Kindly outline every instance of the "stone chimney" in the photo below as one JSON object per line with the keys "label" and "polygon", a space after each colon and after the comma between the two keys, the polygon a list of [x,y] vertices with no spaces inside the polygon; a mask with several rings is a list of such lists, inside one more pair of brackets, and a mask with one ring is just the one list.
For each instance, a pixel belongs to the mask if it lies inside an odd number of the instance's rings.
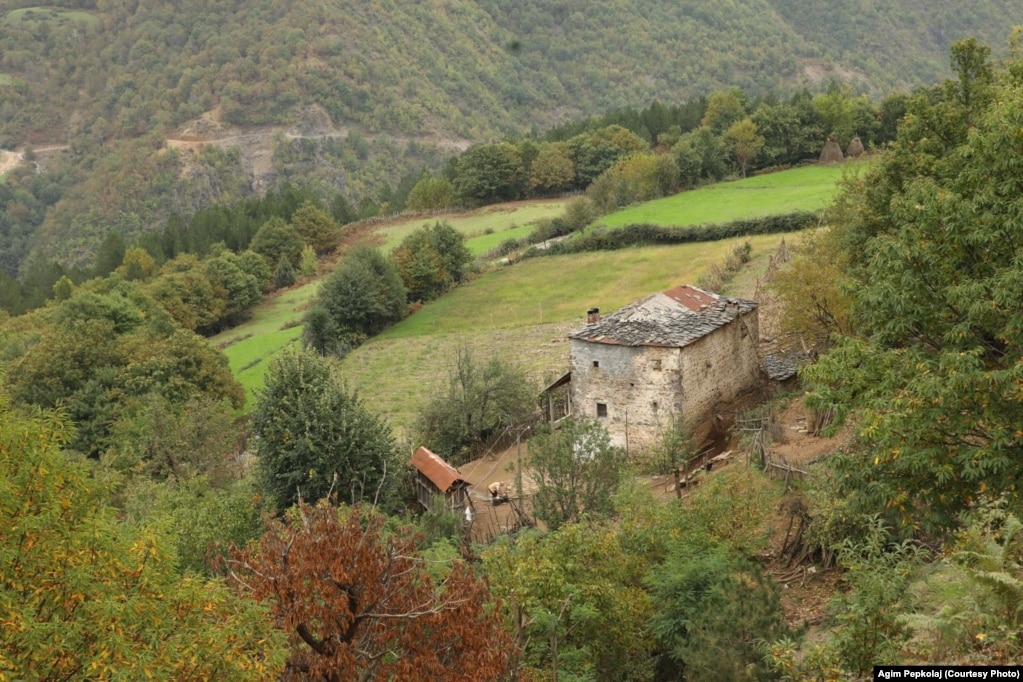
{"label": "stone chimney", "polygon": [[592,308],[587,311],[587,324],[592,324],[596,323],[600,321],[600,313],[599,308]]}
{"label": "stone chimney", "polygon": [[731,299],[726,299],[725,309],[727,313],[733,317],[738,316],[738,305],[736,301]]}

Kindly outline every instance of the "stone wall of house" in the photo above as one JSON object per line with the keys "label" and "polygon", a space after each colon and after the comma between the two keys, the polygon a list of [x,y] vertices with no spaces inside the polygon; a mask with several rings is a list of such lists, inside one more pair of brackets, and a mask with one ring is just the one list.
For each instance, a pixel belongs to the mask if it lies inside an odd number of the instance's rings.
{"label": "stone wall of house", "polygon": [[759,336],[757,312],[753,311],[682,349],[682,410],[687,425],[695,429],[697,425],[718,410],[722,404],[733,400],[740,394],[756,385],[759,379],[759,360],[757,350]]}
{"label": "stone wall of house", "polygon": [[759,337],[757,312],[753,311],[684,348],[634,347],[570,339],[572,409],[574,415],[596,419],[605,425],[614,444],[635,452],[650,448],[657,443],[672,414],[681,414],[690,428],[694,430],[725,402],[730,401],[756,384],[759,379],[757,344]]}
{"label": "stone wall of house", "polygon": [[[613,444],[635,451],[645,449],[654,444],[670,415],[682,407],[681,379],[682,371],[680,348],[634,347],[600,343],[592,343],[577,339],[570,339],[572,401],[573,415],[596,419],[608,429]],[[599,405],[605,406],[601,414]]]}

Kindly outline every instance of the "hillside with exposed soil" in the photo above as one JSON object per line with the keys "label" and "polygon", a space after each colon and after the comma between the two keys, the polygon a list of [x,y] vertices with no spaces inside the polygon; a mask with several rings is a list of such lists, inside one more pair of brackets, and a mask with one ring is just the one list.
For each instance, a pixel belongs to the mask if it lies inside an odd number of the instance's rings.
{"label": "hillside with exposed soil", "polygon": [[68,146],[67,152],[45,168],[55,175],[33,191],[39,205],[4,195],[0,212],[15,216],[1,231],[19,244],[3,267],[13,275],[32,249],[68,264],[87,264],[108,230],[130,235],[162,226],[172,212],[188,215],[214,202],[227,203],[289,182],[345,194],[349,201],[377,200],[384,184],[393,187],[406,175],[442,168],[452,153],[474,143],[512,137],[621,108],[680,102],[739,87],[747,98],[790,95],[804,88],[815,94],[835,83],[875,97],[931,84],[951,74],[946,55],[953,40],[972,34],[1002,53],[1008,28],[1017,19],[1012,1],[1000,0],[850,7],[840,2],[635,2],[593,2],[584,14],[565,3],[535,0],[510,5],[454,1],[437,5],[356,2],[344,6],[257,2],[183,3],[74,0],[51,7],[15,2],[0,10],[0,148],[22,152],[33,147]]}

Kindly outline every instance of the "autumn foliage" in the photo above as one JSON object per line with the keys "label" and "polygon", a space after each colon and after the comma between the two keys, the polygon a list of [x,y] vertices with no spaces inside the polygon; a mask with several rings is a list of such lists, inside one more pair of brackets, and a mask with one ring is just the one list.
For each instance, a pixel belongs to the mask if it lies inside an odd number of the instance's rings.
{"label": "autumn foliage", "polygon": [[276,679],[283,663],[282,636],[270,626],[264,609],[247,597],[239,598],[222,581],[177,572],[173,546],[158,528],[139,528],[117,521],[103,502],[103,483],[92,478],[87,467],[69,460],[62,451],[72,435],[63,416],[52,412],[28,418],[15,414],[0,398],[0,680],[190,680],[247,681]]}
{"label": "autumn foliage", "polygon": [[258,545],[237,553],[229,563],[234,578],[258,599],[269,603],[276,623],[288,636],[291,650],[283,680],[322,680],[332,682],[363,680],[417,681],[422,680],[464,681],[501,679],[505,671],[513,645],[487,605],[491,598],[488,585],[465,563],[457,560],[439,583],[432,578],[408,528],[396,534],[385,533],[382,517],[365,508],[337,509],[323,502],[315,507],[301,505],[285,520],[272,519]]}

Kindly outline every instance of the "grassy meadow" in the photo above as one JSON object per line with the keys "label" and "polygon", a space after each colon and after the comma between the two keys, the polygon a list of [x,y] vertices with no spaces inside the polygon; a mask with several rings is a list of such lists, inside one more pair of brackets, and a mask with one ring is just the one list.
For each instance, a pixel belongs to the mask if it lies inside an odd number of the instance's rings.
{"label": "grassy meadow", "polygon": [[[534,259],[494,271],[451,292],[352,352],[342,362],[343,373],[373,411],[386,416],[399,433],[411,425],[418,411],[427,399],[445,388],[455,346],[464,344],[484,357],[494,352],[520,363],[539,385],[567,371],[568,353],[567,333],[583,324],[586,309],[596,306],[608,312],[636,299],[678,284],[695,283],[713,264],[719,264],[742,238],[718,242],[641,248]],[[762,267],[782,238],[779,234],[750,238],[755,264]],[[745,277],[750,291],[725,293],[751,294],[756,276]]]}
{"label": "grassy meadow", "polygon": [[263,386],[263,378],[272,356],[287,346],[298,341],[301,334],[301,319],[318,286],[318,281],[312,281],[271,297],[253,311],[252,318],[243,324],[214,336],[209,340],[227,356],[231,371],[246,390],[247,397],[246,410],[253,407],[254,391]]}
{"label": "grassy meadow", "polygon": [[44,21],[53,21],[59,25],[79,21],[91,24],[98,21],[98,17],[88,12],[59,8],[38,6],[9,11],[4,21],[9,24],[25,24]]}
{"label": "grassy meadow", "polygon": [[518,238],[529,233],[537,220],[556,217],[564,211],[566,200],[553,199],[536,201],[507,203],[487,206],[465,214],[441,214],[434,217],[420,217],[390,222],[374,232],[381,238],[383,251],[389,252],[409,234],[424,225],[444,220],[467,238],[467,245],[474,254],[484,253],[508,238]]}
{"label": "grassy meadow", "polygon": [[594,224],[609,227],[618,227],[630,224],[645,223],[667,226],[679,226],[729,222],[740,219],[786,213],[798,210],[818,210],[824,208],[836,194],[836,183],[849,173],[858,174],[866,167],[866,163],[856,162],[831,166],[806,166],[712,185],[629,207],[598,219]]}
{"label": "grassy meadow", "polygon": [[[455,346],[463,343],[484,356],[494,352],[516,359],[538,382],[557,377],[567,368],[567,333],[581,323],[586,309],[595,306],[609,312],[635,299],[677,284],[697,282],[712,265],[720,264],[740,238],[716,242],[639,248],[538,258],[492,270],[435,301],[351,353],[341,362],[345,375],[374,411],[386,416],[399,432],[408,427],[425,399],[443,388]],[[601,219],[600,224],[615,225],[644,222],[672,225],[720,223],[739,218],[823,207],[836,193],[836,182],[848,173],[861,171],[865,163],[826,167],[809,166],[707,187],[629,208]],[[254,391],[263,386],[263,377],[272,356],[301,337],[301,317],[318,288],[315,280],[274,297],[255,310],[251,320],[212,339],[227,355],[232,371],[246,389],[251,410]],[[485,253],[507,239],[524,237],[538,219],[555,217],[563,211],[566,200],[498,204],[466,214],[386,222],[375,230],[377,241],[388,252],[413,230],[437,220],[445,220],[467,237],[467,244],[474,254]],[[726,293],[750,296],[756,287],[756,278],[783,237],[775,234],[750,238],[754,261],[734,279]]]}

